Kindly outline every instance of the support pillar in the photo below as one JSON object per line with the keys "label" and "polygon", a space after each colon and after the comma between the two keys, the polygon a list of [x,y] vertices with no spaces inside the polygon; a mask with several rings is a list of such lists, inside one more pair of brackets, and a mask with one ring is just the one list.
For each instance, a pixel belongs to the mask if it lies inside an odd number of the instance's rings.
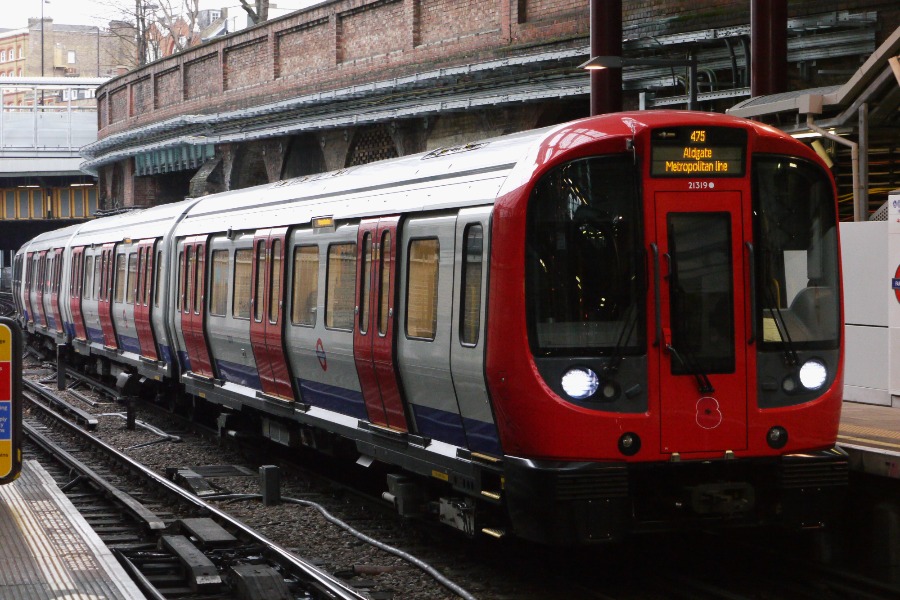
{"label": "support pillar", "polygon": [[[622,56],[622,0],[590,0],[590,57],[605,56]],[[622,69],[590,70],[590,115],[594,115],[622,111]]]}
{"label": "support pillar", "polygon": [[787,88],[787,0],[751,0],[751,93],[753,97],[784,92]]}

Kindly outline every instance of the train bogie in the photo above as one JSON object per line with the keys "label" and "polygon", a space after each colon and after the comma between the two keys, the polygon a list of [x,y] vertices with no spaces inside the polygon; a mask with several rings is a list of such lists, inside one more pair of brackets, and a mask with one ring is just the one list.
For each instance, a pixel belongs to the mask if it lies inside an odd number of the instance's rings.
{"label": "train bogie", "polygon": [[[111,217],[36,238],[18,253],[15,276],[20,317],[37,339],[72,344],[77,356],[99,358],[104,364],[221,412],[220,426],[252,432],[288,447],[304,446],[390,467],[386,495],[403,515],[429,516],[469,534],[506,532],[547,543],[587,543],[610,539],[629,531],[682,526],[689,522],[744,524],[791,519],[802,526],[821,519],[814,507],[841,490],[847,460],[834,446],[840,407],[842,341],[834,182],[813,151],[767,127],[719,115],[659,111],[605,116],[551,128]],[[824,471],[823,485],[806,485]]]}

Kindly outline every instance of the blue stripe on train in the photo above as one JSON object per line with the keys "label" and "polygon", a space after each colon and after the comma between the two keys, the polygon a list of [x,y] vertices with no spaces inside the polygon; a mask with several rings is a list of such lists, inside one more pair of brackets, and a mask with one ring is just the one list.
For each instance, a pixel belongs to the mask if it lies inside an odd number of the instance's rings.
{"label": "blue stripe on train", "polygon": [[497,455],[501,454],[498,434],[495,425],[491,423],[462,418],[459,414],[421,405],[412,406],[418,432],[423,435],[430,438],[462,447],[474,451]]}
{"label": "blue stripe on train", "polygon": [[253,388],[258,390],[262,390],[261,382],[256,367],[243,365],[227,361],[217,359],[216,364],[218,372],[222,379],[229,382]]}
{"label": "blue stripe on train", "polygon": [[303,401],[311,405],[343,414],[363,420],[369,420],[362,394],[361,392],[318,382],[297,378],[297,382]]}
{"label": "blue stripe on train", "polygon": [[140,342],[138,338],[119,334],[118,336],[118,344],[120,349],[138,354],[141,354]]}
{"label": "blue stripe on train", "polygon": [[102,329],[88,327],[86,331],[87,331],[89,341],[100,344],[104,344],[104,338],[103,334]]}

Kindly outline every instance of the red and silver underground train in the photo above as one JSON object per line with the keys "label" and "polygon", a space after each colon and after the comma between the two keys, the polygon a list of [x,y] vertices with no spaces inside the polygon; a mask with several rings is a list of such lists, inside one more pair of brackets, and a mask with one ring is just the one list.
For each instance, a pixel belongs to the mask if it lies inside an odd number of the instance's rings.
{"label": "red and silver underground train", "polygon": [[819,524],[846,487],[847,460],[835,446],[842,396],[842,316],[835,185],[825,165],[809,148],[768,126],[715,113],[656,111],[605,115],[544,129],[102,218],[38,236],[18,251],[13,269],[20,318],[34,344],[65,345],[81,367],[122,381],[132,381],[219,411],[228,428],[242,428],[288,446],[349,450],[363,464],[381,463],[388,471],[385,496],[405,515],[431,515],[467,533],[509,534],[552,545],[589,543],[631,532],[706,524]]}

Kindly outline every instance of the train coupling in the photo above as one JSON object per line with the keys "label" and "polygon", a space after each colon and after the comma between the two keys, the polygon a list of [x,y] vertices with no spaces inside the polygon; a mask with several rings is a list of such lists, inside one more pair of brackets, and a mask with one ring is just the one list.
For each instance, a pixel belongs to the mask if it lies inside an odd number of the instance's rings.
{"label": "train coupling", "polygon": [[696,515],[736,515],[746,513],[752,510],[756,504],[754,487],[747,482],[730,482],[728,483],[715,483],[698,485],[688,488],[691,508]]}

